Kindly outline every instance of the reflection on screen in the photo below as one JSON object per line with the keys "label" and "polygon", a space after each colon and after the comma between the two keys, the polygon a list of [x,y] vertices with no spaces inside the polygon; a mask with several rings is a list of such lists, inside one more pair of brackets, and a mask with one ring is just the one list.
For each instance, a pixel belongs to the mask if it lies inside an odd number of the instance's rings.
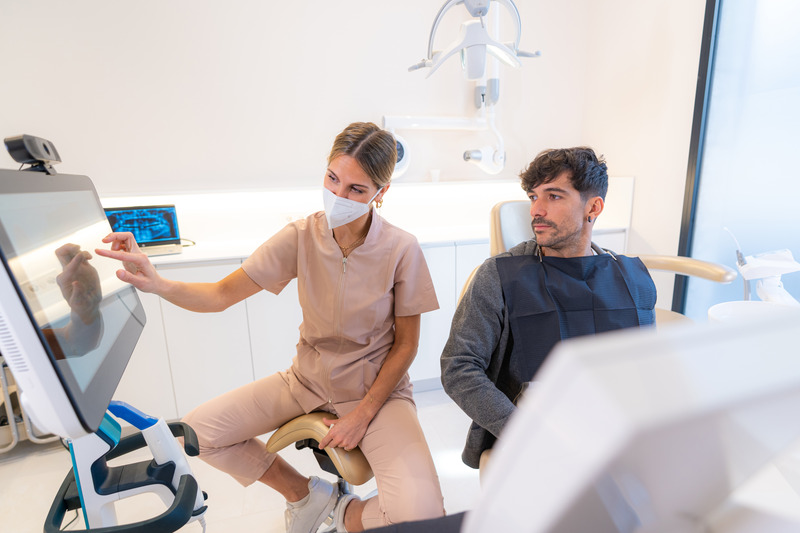
{"label": "reflection on screen", "polygon": [[131,315],[131,311],[136,305],[136,297],[132,288],[118,279],[115,273],[120,267],[119,262],[94,255],[94,249],[106,246],[100,241],[110,230],[105,214],[99,206],[87,213],[87,205],[97,204],[94,195],[88,191],[68,191],[55,193],[21,193],[0,195],[0,218],[4,231],[3,252],[33,315],[60,367],[68,369],[82,391],[86,390]]}

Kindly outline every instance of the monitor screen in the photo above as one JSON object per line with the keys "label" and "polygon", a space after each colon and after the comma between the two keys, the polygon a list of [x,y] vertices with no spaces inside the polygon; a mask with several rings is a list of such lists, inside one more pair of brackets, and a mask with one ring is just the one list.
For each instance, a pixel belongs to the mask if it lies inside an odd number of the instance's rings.
{"label": "monitor screen", "polygon": [[117,207],[104,209],[113,231],[124,232],[132,232],[140,247],[155,246],[169,244],[181,244],[177,221],[176,209],[174,205],[162,205],[160,206]]}
{"label": "monitor screen", "polygon": [[655,330],[628,330],[565,341],[555,348],[492,451],[482,483],[482,503],[465,517],[464,533],[491,531],[524,531],[542,533],[589,531],[596,533],[709,531],[729,495],[800,437],[800,362],[796,345],[800,313],[787,308],[780,318],[768,316],[746,322],[690,324]]}
{"label": "monitor screen", "polygon": [[0,334],[0,349],[20,388],[22,404],[39,430],[65,437],[75,437],[97,430],[145,323],[144,312],[134,289],[116,278],[119,262],[97,256],[94,249],[107,246],[101,241],[111,230],[91,180],[85,176],[49,175],[39,172],[0,170]]}

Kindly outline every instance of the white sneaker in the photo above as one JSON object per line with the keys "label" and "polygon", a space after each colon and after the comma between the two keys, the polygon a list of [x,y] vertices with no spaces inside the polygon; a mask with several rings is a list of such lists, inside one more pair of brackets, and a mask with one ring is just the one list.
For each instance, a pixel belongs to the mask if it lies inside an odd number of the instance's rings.
{"label": "white sneaker", "polygon": [[315,533],[322,523],[331,513],[337,501],[338,489],[332,484],[313,475],[309,481],[309,495],[300,502],[293,503],[287,502],[287,508],[285,512],[286,533]]}
{"label": "white sneaker", "polygon": [[359,500],[358,496],[351,494],[344,494],[338,499],[333,512],[333,516],[335,528],[337,533],[348,533],[345,527],[345,512],[348,504],[353,500]]}

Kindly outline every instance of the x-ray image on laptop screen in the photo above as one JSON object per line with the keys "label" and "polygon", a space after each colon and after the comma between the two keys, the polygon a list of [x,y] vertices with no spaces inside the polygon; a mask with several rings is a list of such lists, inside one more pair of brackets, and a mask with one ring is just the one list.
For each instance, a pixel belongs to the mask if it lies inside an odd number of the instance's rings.
{"label": "x-ray image on laptop screen", "polygon": [[105,212],[110,224],[114,231],[123,232],[132,232],[139,245],[143,247],[176,244],[180,244],[180,237],[178,228],[176,211],[174,205],[165,205],[163,206],[150,206],[115,208],[105,208]]}

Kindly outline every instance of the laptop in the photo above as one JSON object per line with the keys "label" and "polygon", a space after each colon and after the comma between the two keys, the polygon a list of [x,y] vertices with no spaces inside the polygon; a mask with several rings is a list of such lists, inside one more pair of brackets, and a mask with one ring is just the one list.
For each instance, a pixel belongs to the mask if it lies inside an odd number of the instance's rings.
{"label": "laptop", "polygon": [[114,232],[132,232],[139,246],[144,253],[149,256],[182,253],[182,246],[178,226],[176,210],[174,205],[159,205],[155,206],[144,206],[105,208],[105,213]]}

